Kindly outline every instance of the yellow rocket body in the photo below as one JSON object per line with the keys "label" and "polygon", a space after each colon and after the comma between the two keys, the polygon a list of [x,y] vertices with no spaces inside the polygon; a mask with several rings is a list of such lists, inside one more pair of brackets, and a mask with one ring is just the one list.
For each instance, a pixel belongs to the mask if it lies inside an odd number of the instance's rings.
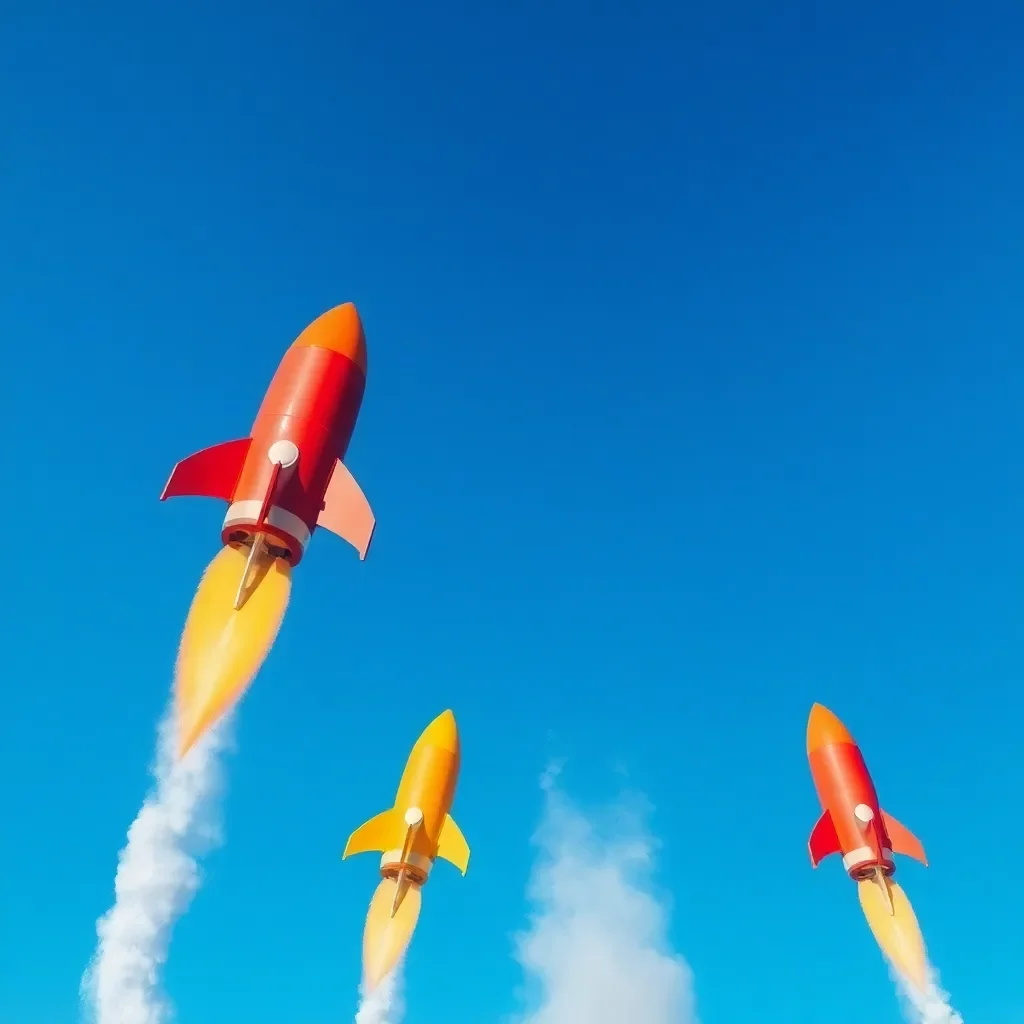
{"label": "yellow rocket body", "polygon": [[350,836],[343,857],[364,852],[382,852],[381,870],[383,875],[397,875],[404,866],[411,880],[425,882],[433,862],[438,857],[449,860],[464,874],[468,868],[469,848],[459,828],[449,813],[454,797],[460,765],[460,745],[456,721],[451,711],[446,711],[431,723],[416,741],[405,766],[393,806],[366,822]]}
{"label": "yellow rocket body", "polygon": [[349,836],[342,858],[365,852],[381,852],[380,870],[383,879],[371,903],[364,934],[364,984],[372,990],[395,966],[407,947],[418,919],[421,886],[426,883],[435,860],[439,857],[455,865],[465,875],[471,850],[450,812],[460,769],[460,741],[454,715],[449,709],[432,721],[417,740],[406,763],[393,806],[367,821]]}

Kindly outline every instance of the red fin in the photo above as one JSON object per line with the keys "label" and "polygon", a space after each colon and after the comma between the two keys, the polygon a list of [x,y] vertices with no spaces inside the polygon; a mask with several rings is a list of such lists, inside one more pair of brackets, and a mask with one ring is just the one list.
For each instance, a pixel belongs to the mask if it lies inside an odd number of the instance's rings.
{"label": "red fin", "polygon": [[365,559],[375,528],[375,517],[359,486],[343,463],[338,459],[333,472],[324,499],[323,508],[318,517],[317,525],[335,534],[355,547],[361,559]]}
{"label": "red fin", "polygon": [[924,865],[929,866],[922,843],[911,831],[882,809],[881,814],[885,829],[890,841],[893,853],[914,858]]}
{"label": "red fin", "polygon": [[825,810],[813,828],[808,845],[808,849],[813,866],[817,867],[824,858],[841,850],[834,823],[828,810]]}
{"label": "red fin", "polygon": [[199,451],[177,463],[161,495],[161,500],[178,496],[195,496],[217,498],[230,501],[242,470],[251,442],[250,437],[225,442]]}

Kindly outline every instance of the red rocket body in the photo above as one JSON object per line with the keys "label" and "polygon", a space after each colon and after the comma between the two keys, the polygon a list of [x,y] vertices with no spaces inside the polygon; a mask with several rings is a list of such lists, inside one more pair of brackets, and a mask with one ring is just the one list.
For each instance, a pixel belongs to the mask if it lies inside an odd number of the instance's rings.
{"label": "red rocket body", "polygon": [[373,513],[362,492],[342,461],[354,431],[366,383],[366,345],[360,318],[353,304],[347,303],[327,311],[307,327],[286,352],[270,384],[248,436],[219,444],[191,455],[175,466],[160,498],[202,496],[224,500],[229,504],[222,528],[222,543],[249,542],[260,536],[271,554],[298,565],[317,526],[328,529],[353,545],[364,559],[376,525]]}
{"label": "red rocket body", "polygon": [[895,871],[894,853],[910,856],[927,865],[923,844],[908,829],[881,808],[874,785],[859,747],[841,721],[825,707],[815,703],[810,714],[807,732],[807,751],[811,772],[823,812],[813,829],[808,846],[812,864],[816,867],[821,860],[834,853],[842,854],[844,867],[852,879],[859,881],[880,873],[890,877]]}

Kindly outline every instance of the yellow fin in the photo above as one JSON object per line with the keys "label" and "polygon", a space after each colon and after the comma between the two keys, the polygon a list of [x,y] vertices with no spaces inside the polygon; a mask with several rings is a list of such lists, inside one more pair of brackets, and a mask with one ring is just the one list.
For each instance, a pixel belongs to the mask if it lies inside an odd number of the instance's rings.
{"label": "yellow fin", "polygon": [[367,852],[383,852],[400,844],[405,831],[405,824],[392,808],[377,815],[363,824],[350,835],[341,859],[352,855]]}
{"label": "yellow fin", "polygon": [[459,827],[451,815],[446,815],[439,837],[437,856],[451,863],[460,870],[464,876],[467,872],[470,853],[469,847]]}

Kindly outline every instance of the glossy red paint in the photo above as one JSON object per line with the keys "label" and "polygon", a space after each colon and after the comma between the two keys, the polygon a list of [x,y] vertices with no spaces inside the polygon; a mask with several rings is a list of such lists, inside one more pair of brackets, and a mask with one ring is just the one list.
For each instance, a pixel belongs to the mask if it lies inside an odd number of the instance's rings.
{"label": "glossy red paint", "polygon": [[868,877],[879,869],[887,876],[895,872],[894,854],[910,856],[927,865],[923,845],[909,830],[880,807],[876,791],[862,754],[849,731],[831,711],[816,703],[810,713],[807,731],[807,753],[812,776],[823,811],[811,834],[808,846],[812,864],[816,867],[821,860],[834,853],[842,854],[847,872],[856,880]]}
{"label": "glossy red paint", "polygon": [[274,553],[297,565],[314,530],[320,525],[350,542],[365,559],[375,526],[375,518],[360,488],[342,462],[354,430],[366,385],[366,348],[362,325],[356,308],[350,302],[329,310],[307,327],[287,351],[271,382],[248,437],[226,442],[190,455],[175,466],[160,499],[178,496],[207,496],[230,502],[222,530],[222,543],[250,540],[257,532],[268,537]]}

